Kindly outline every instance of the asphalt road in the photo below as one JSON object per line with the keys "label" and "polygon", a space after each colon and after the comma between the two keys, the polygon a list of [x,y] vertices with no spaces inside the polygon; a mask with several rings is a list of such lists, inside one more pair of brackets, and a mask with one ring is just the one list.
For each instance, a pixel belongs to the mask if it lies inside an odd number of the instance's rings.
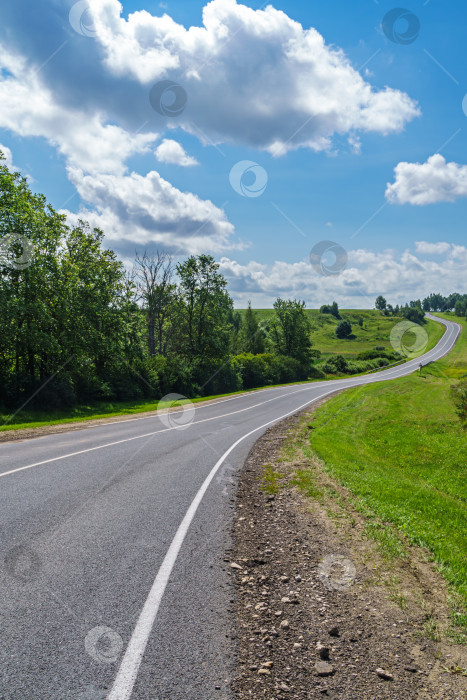
{"label": "asphalt road", "polygon": [[235,657],[235,632],[229,610],[232,595],[231,568],[222,558],[229,547],[235,495],[235,476],[255,441],[270,425],[334,391],[367,383],[389,380],[409,374],[423,364],[441,357],[451,349],[460,330],[457,324],[442,321],[448,329],[438,345],[424,356],[398,367],[363,377],[267,389],[185,409],[181,412],[111,423],[93,428],[0,445],[0,696],[0,700],[163,700],[206,700],[230,698],[228,687]]}

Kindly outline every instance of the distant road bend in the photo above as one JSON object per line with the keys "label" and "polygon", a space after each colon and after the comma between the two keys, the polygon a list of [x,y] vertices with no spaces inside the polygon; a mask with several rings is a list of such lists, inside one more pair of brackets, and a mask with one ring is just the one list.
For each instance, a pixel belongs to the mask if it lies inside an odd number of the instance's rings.
{"label": "distant road bend", "polygon": [[0,700],[206,700],[231,698],[229,684],[235,657],[235,633],[229,610],[232,593],[229,566],[222,558],[229,546],[235,494],[235,477],[255,441],[268,427],[338,390],[403,377],[450,352],[461,330],[456,323],[437,319],[447,328],[436,348],[403,365],[366,376],[266,389],[195,406],[178,413],[139,418],[34,439],[0,444],[0,601]]}

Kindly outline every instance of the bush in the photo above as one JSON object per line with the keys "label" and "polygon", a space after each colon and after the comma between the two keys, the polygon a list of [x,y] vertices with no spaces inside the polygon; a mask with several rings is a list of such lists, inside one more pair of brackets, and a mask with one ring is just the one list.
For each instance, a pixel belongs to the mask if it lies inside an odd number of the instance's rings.
{"label": "bush", "polygon": [[371,350],[363,351],[358,354],[356,358],[358,360],[370,360],[379,358],[383,358],[387,360],[396,361],[402,357],[399,353],[395,352],[385,351],[384,348],[378,348],[375,350]]}
{"label": "bush", "polygon": [[311,366],[308,371],[308,379],[321,379],[326,377],[325,373],[320,369],[314,366]]}
{"label": "bush", "polygon": [[335,332],[337,337],[341,339],[348,338],[352,333],[352,327],[350,322],[346,320],[342,320],[337,326]]}
{"label": "bush", "polygon": [[456,410],[456,412],[464,426],[467,427],[467,380],[465,379],[454,386],[453,386],[451,390],[452,396]]}
{"label": "bush", "polygon": [[323,371],[329,374],[341,374],[346,372],[347,368],[347,363],[342,355],[337,355],[329,358],[326,362],[323,367]]}

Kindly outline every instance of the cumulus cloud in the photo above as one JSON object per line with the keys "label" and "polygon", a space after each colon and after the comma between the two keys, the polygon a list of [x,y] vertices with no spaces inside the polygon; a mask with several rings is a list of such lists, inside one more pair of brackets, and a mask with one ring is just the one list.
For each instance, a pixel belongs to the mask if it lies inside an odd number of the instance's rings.
{"label": "cumulus cloud", "polygon": [[23,137],[42,137],[48,140],[65,158],[70,165],[87,171],[108,172],[123,172],[125,168],[124,162],[132,155],[149,151],[149,147],[158,137],[158,133],[132,134],[114,124],[106,123],[103,114],[96,112],[88,112],[82,109],[61,105],[53,91],[41,82],[39,74],[21,57],[3,50],[0,56],[0,127],[8,129]]}
{"label": "cumulus cloud", "polygon": [[401,91],[387,87],[382,90],[374,89],[353,67],[343,51],[326,45],[324,38],[313,28],[307,29],[270,5],[263,10],[255,10],[231,0],[213,0],[203,8],[203,26],[186,28],[167,15],[155,17],[145,10],[132,13],[126,20],[121,15],[122,5],[116,0],[92,0],[91,8],[97,41],[103,49],[106,68],[115,75],[136,80],[150,88],[154,82],[168,78],[181,84],[188,94],[188,106],[176,122],[187,131],[199,136],[199,128],[206,136],[206,141],[228,142],[247,145],[266,150],[277,156],[300,147],[306,147],[319,151],[331,148],[333,135],[350,133],[354,148],[359,149],[354,131],[388,133],[400,131],[406,124],[420,113],[416,103]]}
{"label": "cumulus cloud", "polygon": [[[146,174],[128,173],[126,162],[131,155],[149,152],[159,133],[133,134],[114,124],[106,123],[103,115],[63,105],[55,100],[51,91],[43,85],[35,71],[20,57],[4,52],[0,58],[0,126],[11,130],[24,137],[38,136],[47,139],[65,158],[68,177],[87,206],[77,214],[65,211],[71,224],[82,218],[103,229],[108,240],[117,242],[134,250],[137,244],[157,244],[174,252],[193,253],[209,250],[213,252],[240,247],[229,242],[235,230],[223,211],[208,200],[203,200],[193,194],[182,192],[153,171]],[[161,153],[184,154],[182,147],[178,151],[170,144],[180,145],[173,141],[167,141]],[[11,162],[11,151],[5,148],[5,154]],[[2,77],[1,67],[8,69]]]}
{"label": "cumulus cloud", "polygon": [[434,154],[424,163],[416,163],[400,162],[395,168],[395,180],[393,184],[388,183],[386,191],[386,197],[391,203],[400,204],[424,205],[442,202],[453,202],[459,198],[467,196],[467,166],[458,164],[454,162],[447,163],[444,157],[439,154]]}
{"label": "cumulus cloud", "polygon": [[447,253],[451,251],[453,247],[451,243],[445,242],[441,242],[433,243],[421,241],[415,242],[416,252],[418,253],[432,255],[442,255]]}
{"label": "cumulus cloud", "polygon": [[[254,261],[242,264],[227,257],[220,258],[221,270],[228,280],[229,288],[238,307],[245,306],[250,298],[255,307],[270,307],[277,296],[299,298],[306,301],[308,308],[316,308],[335,299],[345,308],[373,308],[376,296],[383,294],[391,304],[404,303],[411,299],[421,298],[436,290],[446,295],[456,289],[462,291],[465,287],[465,272],[467,261],[467,247],[451,244],[418,242],[415,254],[408,249],[399,254],[391,250],[376,252],[366,249],[348,250],[348,264],[341,274],[336,276],[322,277],[313,269],[307,260],[292,262],[275,261],[271,266]],[[441,257],[437,262],[426,258],[424,254],[431,255],[436,250]]]}
{"label": "cumulus cloud", "polygon": [[179,142],[169,139],[164,139],[155,151],[156,158],[161,162],[179,165],[185,167],[199,165],[197,160],[187,154],[182,146]]}
{"label": "cumulus cloud", "polygon": [[15,166],[13,164],[13,159],[11,149],[6,146],[5,146],[0,143],[0,152],[2,152],[4,157],[2,164],[7,166],[10,170],[16,170]]}
{"label": "cumulus cloud", "polygon": [[86,174],[78,169],[70,169],[69,176],[83,201],[93,204],[94,210],[84,209],[77,214],[66,212],[69,220],[74,222],[81,218],[104,230],[107,238],[117,249],[140,245],[148,246],[152,244],[176,254],[199,253],[207,249],[216,252],[232,246],[228,239],[234,232],[234,227],[227,219],[225,212],[208,200],[203,200],[191,193],[183,193],[161,177],[155,170],[143,176],[133,172],[127,175],[97,174]]}

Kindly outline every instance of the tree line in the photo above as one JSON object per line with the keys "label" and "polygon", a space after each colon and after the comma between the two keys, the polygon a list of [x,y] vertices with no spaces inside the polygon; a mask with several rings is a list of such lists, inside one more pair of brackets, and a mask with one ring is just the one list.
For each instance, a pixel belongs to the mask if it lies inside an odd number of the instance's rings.
{"label": "tree line", "polygon": [[[319,373],[311,364],[320,354],[312,348],[309,322],[302,301],[277,299],[274,305],[274,315],[267,323],[259,322],[250,305],[244,316],[234,310],[225,279],[214,259],[208,255],[191,256],[177,264],[165,253],[137,255],[132,271],[127,270],[112,251],[103,247],[103,232],[82,221],[72,227],[46,201],[45,196],[32,193],[25,178],[9,171],[0,159],[0,406],[16,408],[27,402],[31,406],[62,407],[85,401],[159,398],[170,392],[178,392],[187,396],[214,394],[262,385],[306,379]],[[33,246],[31,265],[14,265],[20,257],[25,239]]]}
{"label": "tree line", "polygon": [[385,315],[403,316],[417,323],[423,322],[425,312],[454,312],[455,316],[463,317],[467,317],[467,294],[461,294],[456,292],[446,296],[436,293],[432,293],[422,300],[414,300],[405,305],[392,307],[383,296],[378,296],[376,300],[375,308],[379,310]]}

